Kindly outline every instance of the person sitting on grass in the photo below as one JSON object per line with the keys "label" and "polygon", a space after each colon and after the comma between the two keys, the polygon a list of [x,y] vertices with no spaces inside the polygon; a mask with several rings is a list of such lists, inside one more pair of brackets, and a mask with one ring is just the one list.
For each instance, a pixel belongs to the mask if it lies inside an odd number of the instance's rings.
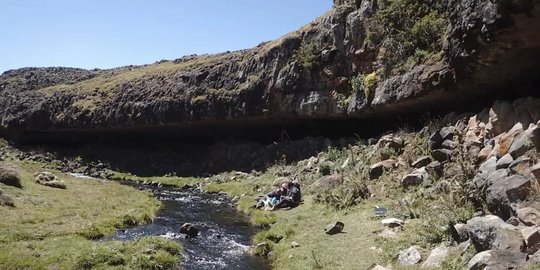
{"label": "person sitting on grass", "polygon": [[279,201],[273,205],[271,210],[275,210],[277,208],[293,208],[298,206],[301,202],[301,192],[299,182],[295,180],[291,182],[285,182],[281,184],[281,189],[282,194]]}

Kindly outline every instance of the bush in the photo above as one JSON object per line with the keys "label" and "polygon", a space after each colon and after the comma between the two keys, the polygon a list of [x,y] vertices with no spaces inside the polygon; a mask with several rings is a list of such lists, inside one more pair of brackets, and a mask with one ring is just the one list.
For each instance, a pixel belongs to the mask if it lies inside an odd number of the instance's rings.
{"label": "bush", "polygon": [[377,88],[378,81],[378,77],[376,72],[374,72],[364,77],[363,86],[364,84],[364,91],[365,97],[369,99],[370,98],[373,96],[376,86]]}
{"label": "bush", "polygon": [[316,46],[312,43],[302,43],[302,45],[296,50],[294,54],[293,59],[299,62],[304,69],[309,70],[314,69],[317,65],[317,50]]}
{"label": "bush", "polygon": [[328,162],[324,162],[319,165],[319,172],[322,176],[326,176],[331,174],[332,172],[332,163]]}
{"label": "bush", "polygon": [[0,164],[0,183],[2,183],[9,186],[12,186],[20,188],[22,187],[20,176],[18,172],[15,169],[8,166],[4,164]]}

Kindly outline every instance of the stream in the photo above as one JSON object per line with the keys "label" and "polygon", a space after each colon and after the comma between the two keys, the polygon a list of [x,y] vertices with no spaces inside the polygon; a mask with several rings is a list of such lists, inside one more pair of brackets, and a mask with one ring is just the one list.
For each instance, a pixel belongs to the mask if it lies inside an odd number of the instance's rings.
{"label": "stream", "polygon": [[[102,239],[101,241],[118,240],[131,240],[146,236],[160,236],[178,241],[183,244],[186,255],[184,259],[184,269],[190,270],[219,269],[270,269],[268,261],[259,257],[248,255],[247,251],[251,244],[250,239],[256,232],[255,228],[251,227],[246,217],[235,210],[235,205],[225,196],[214,194],[208,194],[192,190],[185,190],[167,187],[168,188],[152,188],[156,198],[162,201],[163,206],[158,213],[153,223],[133,227],[123,230],[119,230],[116,234]],[[178,230],[185,223],[192,223],[199,231],[199,236],[187,240]]]}

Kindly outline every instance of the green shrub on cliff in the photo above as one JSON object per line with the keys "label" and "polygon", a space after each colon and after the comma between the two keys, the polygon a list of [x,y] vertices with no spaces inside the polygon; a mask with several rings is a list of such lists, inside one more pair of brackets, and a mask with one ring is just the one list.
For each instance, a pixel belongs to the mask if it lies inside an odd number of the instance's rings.
{"label": "green shrub on cliff", "polygon": [[381,0],[379,4],[380,8],[368,22],[367,27],[367,35],[368,45],[373,48],[380,48],[379,57],[384,69],[388,72],[392,72],[396,68],[405,63],[418,51],[423,51],[429,53],[435,53],[441,50],[447,21],[447,16],[446,12],[448,4],[448,0]]}
{"label": "green shrub on cliff", "polygon": [[293,59],[299,62],[304,69],[309,70],[314,69],[317,65],[317,49],[314,43],[302,43],[302,45],[296,50],[294,54]]}
{"label": "green shrub on cliff", "polygon": [[378,83],[379,79],[376,71],[367,75],[362,74],[360,73],[357,75],[352,77],[351,80],[351,85],[352,91],[353,93],[357,93],[359,91],[363,91],[366,98],[370,99],[373,95]]}

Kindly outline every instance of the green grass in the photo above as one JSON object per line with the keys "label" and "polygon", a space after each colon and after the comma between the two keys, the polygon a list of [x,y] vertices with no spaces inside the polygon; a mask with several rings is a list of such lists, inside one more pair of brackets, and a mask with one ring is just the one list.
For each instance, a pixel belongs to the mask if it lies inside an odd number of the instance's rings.
{"label": "green grass", "polygon": [[6,186],[1,187],[15,199],[15,207],[0,207],[0,265],[0,269],[43,269],[47,268],[78,269],[85,265],[93,265],[98,269],[108,269],[112,266],[123,269],[171,269],[173,265],[178,265],[178,256],[180,249],[177,244],[163,239],[144,239],[134,242],[97,242],[90,240],[111,233],[119,228],[151,221],[161,204],[149,192],[144,192],[110,181],[78,179],[55,171],[51,171],[67,184],[67,190],[56,189],[40,185],[33,181],[33,173],[43,170],[39,163],[17,162],[23,185],[22,189]]}

